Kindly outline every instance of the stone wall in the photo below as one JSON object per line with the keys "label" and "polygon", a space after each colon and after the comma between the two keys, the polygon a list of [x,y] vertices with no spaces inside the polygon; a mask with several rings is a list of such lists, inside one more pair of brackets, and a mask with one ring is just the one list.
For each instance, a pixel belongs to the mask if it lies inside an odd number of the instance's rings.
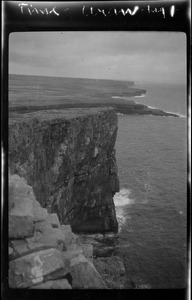
{"label": "stone wall", "polygon": [[77,236],[71,230],[70,225],[61,225],[56,214],[48,214],[47,210],[41,207],[35,198],[32,188],[27,184],[25,180],[17,175],[11,175],[9,178],[9,288],[16,288],[41,289],[105,289],[106,285],[98,272],[92,263],[93,257],[93,247],[89,244],[82,244]]}
{"label": "stone wall", "polygon": [[27,183],[32,186],[36,198],[39,203],[51,213],[57,213],[61,224],[70,224],[75,232],[96,232],[117,231],[118,227],[113,199],[114,194],[119,191],[119,182],[118,178],[114,147],[116,139],[117,129],[117,117],[115,112],[109,108],[97,108],[93,109],[80,109],[52,110],[21,114],[14,113],[10,113],[9,120],[9,170],[11,174],[17,174],[26,179]]}

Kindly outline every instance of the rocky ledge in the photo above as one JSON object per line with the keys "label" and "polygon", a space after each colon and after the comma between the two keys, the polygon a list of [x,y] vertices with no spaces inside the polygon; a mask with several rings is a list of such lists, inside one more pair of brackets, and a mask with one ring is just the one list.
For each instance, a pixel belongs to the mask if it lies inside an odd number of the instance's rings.
{"label": "rocky ledge", "polygon": [[116,139],[117,129],[117,116],[113,109],[109,108],[95,108],[87,109],[46,110],[22,114],[14,113],[9,113],[9,168],[10,174],[17,174],[26,179],[27,183],[32,187],[36,198],[43,208],[47,209],[49,213],[57,213],[60,223],[65,225],[70,224],[74,232],[103,232],[110,231],[117,232],[118,226],[113,199],[114,194],[119,191],[119,182],[114,147]]}
{"label": "rocky ledge", "polygon": [[[39,202],[35,198],[32,187],[28,185],[25,179],[15,174],[9,176],[9,288],[42,289],[94,289],[123,288],[124,267],[118,257],[109,258],[110,262],[101,259],[95,260],[95,267],[93,263],[93,246],[90,244],[83,244],[78,236],[73,233],[70,225],[61,225],[56,213],[49,214],[45,208],[42,208]],[[115,267],[119,270],[114,270]],[[103,275],[101,276],[98,271]]]}

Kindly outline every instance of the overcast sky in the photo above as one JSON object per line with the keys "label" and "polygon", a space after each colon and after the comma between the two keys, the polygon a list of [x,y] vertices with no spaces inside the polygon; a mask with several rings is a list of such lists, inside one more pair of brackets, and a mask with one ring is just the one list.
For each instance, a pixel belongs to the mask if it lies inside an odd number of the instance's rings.
{"label": "overcast sky", "polygon": [[186,37],[184,33],[174,32],[104,32],[31,32],[11,33],[9,40],[9,73],[16,74],[37,75],[90,78],[142,81],[180,82],[185,83],[186,75]]}

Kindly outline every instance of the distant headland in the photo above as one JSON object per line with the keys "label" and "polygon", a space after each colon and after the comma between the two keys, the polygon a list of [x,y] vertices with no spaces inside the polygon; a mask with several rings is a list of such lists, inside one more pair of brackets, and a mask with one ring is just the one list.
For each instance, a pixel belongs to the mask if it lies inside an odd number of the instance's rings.
{"label": "distant headland", "polygon": [[146,94],[146,90],[135,87],[133,81],[124,81],[95,79],[73,78],[67,78],[43,76],[20,75],[10,74],[9,77],[9,110],[21,113],[43,110],[54,109],[77,108],[109,107],[113,107],[116,112],[120,114],[133,115],[133,114],[142,115],[171,116],[178,117],[177,114],[166,112],[156,108],[152,108],[128,99],[128,97],[138,97]]}

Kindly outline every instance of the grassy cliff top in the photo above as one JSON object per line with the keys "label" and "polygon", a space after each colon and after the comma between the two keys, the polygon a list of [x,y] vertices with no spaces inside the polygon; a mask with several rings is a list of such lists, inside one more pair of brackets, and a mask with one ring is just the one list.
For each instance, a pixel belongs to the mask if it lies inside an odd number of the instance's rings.
{"label": "grassy cliff top", "polygon": [[67,120],[86,116],[91,115],[98,115],[102,113],[104,113],[108,111],[112,111],[115,110],[111,107],[103,108],[105,107],[98,107],[96,108],[78,108],[60,109],[40,110],[40,111],[25,113],[23,114],[12,112],[9,115],[9,119],[11,123],[15,121],[27,121],[31,119],[36,119],[40,121],[44,121],[49,120],[47,121],[58,119],[65,119]]}
{"label": "grassy cliff top", "polygon": [[62,105],[66,107],[71,107],[83,104],[87,106],[99,103],[99,104],[115,104],[118,100],[111,98],[114,96],[119,96],[124,95],[130,96],[136,93],[140,94],[145,90],[142,90],[132,87],[133,83],[124,81],[104,80],[91,79],[71,78],[43,77],[45,76],[32,76],[10,75],[9,78],[9,108],[16,108],[30,106],[58,106]]}

